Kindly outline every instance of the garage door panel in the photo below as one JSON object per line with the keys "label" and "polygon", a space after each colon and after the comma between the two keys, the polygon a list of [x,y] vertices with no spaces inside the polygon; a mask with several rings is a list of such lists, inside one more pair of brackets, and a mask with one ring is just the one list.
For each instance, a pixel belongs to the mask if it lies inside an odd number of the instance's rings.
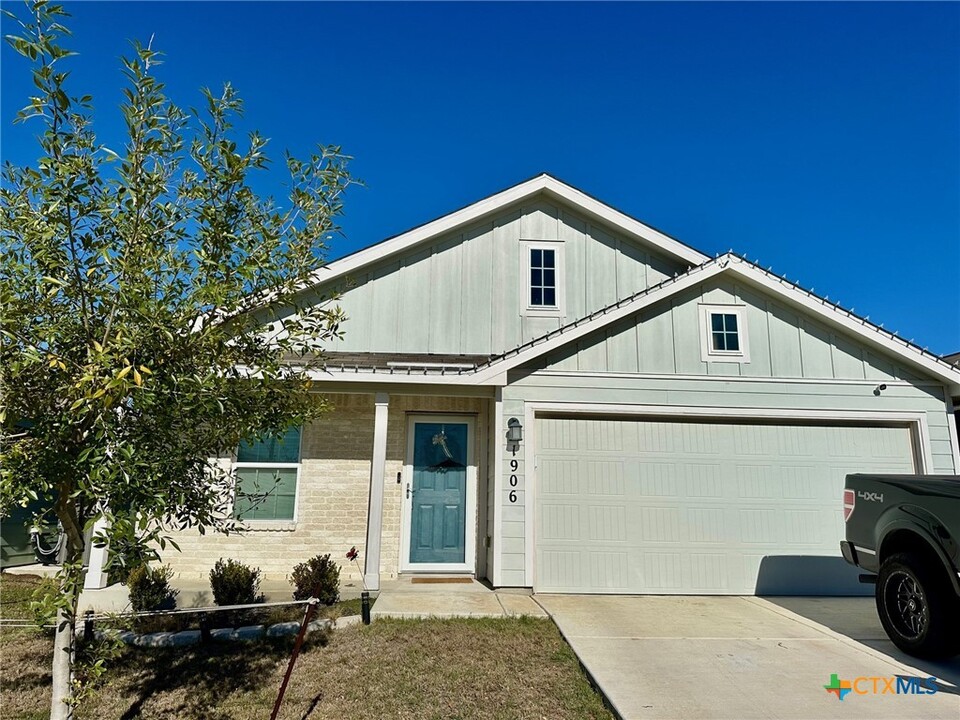
{"label": "garage door panel", "polygon": [[590,587],[612,592],[624,592],[628,590],[630,585],[629,580],[630,573],[629,564],[630,559],[628,553],[621,550],[606,549],[608,550],[598,550],[586,553],[586,560],[590,570]]}
{"label": "garage door panel", "polygon": [[566,540],[581,541],[580,517],[581,505],[575,504],[543,503],[540,510],[540,522],[538,526],[540,537],[545,541],[562,541]]}
{"label": "garage door panel", "polygon": [[678,552],[666,552],[644,551],[637,553],[634,562],[635,571],[634,576],[637,581],[633,583],[631,589],[639,586],[649,588],[648,592],[654,593],[663,592],[674,592],[683,588],[683,556]]}
{"label": "garage door panel", "polygon": [[567,458],[544,459],[542,466],[542,492],[546,495],[552,496],[561,495],[576,495],[581,492],[580,483],[580,463],[575,457]]}
{"label": "garage door panel", "polygon": [[[753,593],[759,584],[768,590],[772,584],[759,576],[774,567],[776,578],[788,577],[793,588],[803,587],[805,580],[791,575],[790,567],[805,568],[810,592],[831,593],[823,577],[839,577],[832,591],[848,593],[851,574],[832,566],[844,528],[838,500],[847,472],[914,472],[912,440],[908,428],[734,423],[549,418],[538,420],[537,491],[535,501],[535,586],[542,591],[590,592]],[[800,562],[820,555],[823,562]]]}

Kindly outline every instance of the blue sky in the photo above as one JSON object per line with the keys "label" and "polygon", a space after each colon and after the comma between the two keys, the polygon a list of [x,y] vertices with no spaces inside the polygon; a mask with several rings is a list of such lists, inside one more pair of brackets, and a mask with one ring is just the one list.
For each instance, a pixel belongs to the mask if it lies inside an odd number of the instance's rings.
{"label": "blue sky", "polygon": [[[199,104],[198,88],[232,81],[246,101],[245,127],[263,130],[278,161],[285,148],[303,156],[317,143],[339,144],[354,157],[353,170],[366,184],[348,193],[343,238],[333,241],[333,259],[546,171],[709,254],[732,248],[937,352],[960,351],[960,4],[954,3],[664,3],[407,4],[67,2],[77,57],[70,64],[74,94],[93,93],[101,140],[119,144],[120,56],[129,53],[128,39],[155,37],[154,46],[168,55],[159,75],[179,105]],[[34,160],[36,126],[10,124],[32,89],[26,65],[6,46],[2,52],[0,123],[2,159],[24,164]],[[20,11],[20,3],[2,2],[4,8]]]}

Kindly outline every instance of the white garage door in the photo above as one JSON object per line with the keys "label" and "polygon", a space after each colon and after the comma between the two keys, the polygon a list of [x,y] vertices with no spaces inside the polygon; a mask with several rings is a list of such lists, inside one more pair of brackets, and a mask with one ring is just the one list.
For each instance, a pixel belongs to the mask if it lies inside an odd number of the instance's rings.
{"label": "white garage door", "polygon": [[871,588],[856,584],[856,570],[841,560],[838,545],[843,536],[841,494],[847,472],[915,473],[911,432],[905,427],[657,421],[625,419],[542,418],[537,421],[535,533],[535,587],[542,592],[700,594],[862,594]]}

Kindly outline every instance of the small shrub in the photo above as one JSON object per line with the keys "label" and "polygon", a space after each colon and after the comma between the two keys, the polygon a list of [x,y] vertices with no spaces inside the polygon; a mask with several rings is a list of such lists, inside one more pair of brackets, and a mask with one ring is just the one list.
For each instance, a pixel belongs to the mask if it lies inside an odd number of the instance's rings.
{"label": "small shrub", "polygon": [[176,598],[178,591],[171,588],[169,582],[173,575],[172,569],[164,566],[152,567],[144,564],[134,568],[128,573],[127,580],[131,604],[134,611],[147,611],[170,610],[176,607]]}
{"label": "small shrub", "polygon": [[210,581],[215,603],[219,606],[249,604],[263,601],[263,595],[258,593],[261,577],[261,572],[259,568],[252,568],[238,561],[231,559],[225,560],[221,558],[210,572]]}
{"label": "small shrub", "polygon": [[316,556],[295,566],[290,582],[295,586],[293,594],[294,600],[306,600],[312,597],[318,598],[320,602],[326,605],[333,605],[339,600],[339,566],[330,559],[330,554]]}

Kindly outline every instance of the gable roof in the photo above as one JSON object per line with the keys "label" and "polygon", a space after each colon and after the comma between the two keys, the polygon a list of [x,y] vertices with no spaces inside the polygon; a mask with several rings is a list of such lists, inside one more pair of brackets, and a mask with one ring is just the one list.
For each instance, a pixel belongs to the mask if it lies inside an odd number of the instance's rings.
{"label": "gable roof", "polygon": [[543,173],[443,216],[327,264],[312,273],[306,283],[307,288],[332,281],[370,264],[477,221],[510,206],[541,193],[566,202],[587,216],[602,221],[630,237],[657,248],[669,256],[692,265],[698,265],[707,260],[708,256],[578,189],[546,173]]}
{"label": "gable roof", "polygon": [[476,383],[486,381],[589,334],[655,303],[720,274],[739,276],[808,311],[830,326],[840,328],[868,344],[886,351],[946,383],[954,393],[960,391],[960,368],[862,317],[803,288],[733,253],[726,253],[589,315],[493,358],[473,371]]}
{"label": "gable roof", "polygon": [[718,275],[738,276],[749,281],[793,305],[803,308],[829,326],[844,330],[868,345],[881,349],[943,382],[955,393],[960,392],[960,368],[866,319],[732,253],[727,253],[690,268],[686,272],[667,279],[571,323],[493,357],[474,368],[453,370],[446,368],[435,370],[426,367],[391,369],[387,372],[356,367],[333,372],[329,368],[311,373],[317,379],[336,380],[466,384],[505,384],[507,372],[652,305]]}

